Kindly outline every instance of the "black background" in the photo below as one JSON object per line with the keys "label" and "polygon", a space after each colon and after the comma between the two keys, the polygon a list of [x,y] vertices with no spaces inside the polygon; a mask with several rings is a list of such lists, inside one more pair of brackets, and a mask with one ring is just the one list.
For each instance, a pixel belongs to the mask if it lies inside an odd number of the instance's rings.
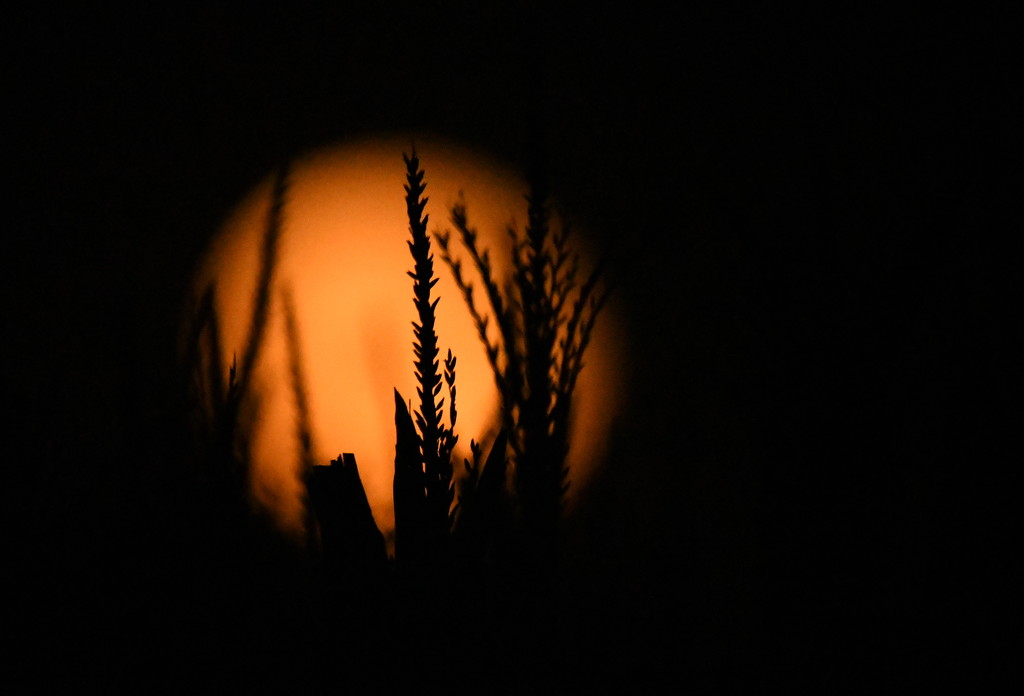
{"label": "black background", "polygon": [[173,343],[189,271],[228,208],[273,166],[308,148],[360,133],[413,128],[454,136],[515,163],[539,132],[547,147],[553,184],[600,242],[622,240],[619,291],[628,311],[632,390],[605,475],[576,523],[581,640],[577,656],[583,682],[671,675],[683,687],[810,685],[841,692],[859,685],[992,675],[1005,665],[1002,594],[1011,588],[1013,481],[1002,446],[1019,425],[1019,363],[1008,346],[1019,324],[1019,250],[1004,208],[1020,185],[998,173],[1012,161],[1006,104],[1021,83],[1010,60],[1011,32],[1000,14],[896,17],[889,11],[823,14],[553,9],[534,3],[301,12],[295,10],[97,13],[65,10],[12,19],[5,51],[9,195],[5,284],[5,420],[16,446],[5,448],[7,530],[16,585],[7,633],[64,679],[81,669],[117,684],[138,664],[173,664],[171,635],[191,612],[208,576],[201,532],[185,523],[195,483],[183,467]]}

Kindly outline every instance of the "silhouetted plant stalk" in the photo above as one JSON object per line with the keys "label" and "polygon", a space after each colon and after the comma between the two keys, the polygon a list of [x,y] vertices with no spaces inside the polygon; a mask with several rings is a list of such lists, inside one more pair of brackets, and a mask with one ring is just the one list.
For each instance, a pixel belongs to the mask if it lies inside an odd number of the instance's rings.
{"label": "silhouetted plant stalk", "polygon": [[[482,341],[501,398],[503,427],[507,430],[515,462],[515,482],[526,529],[549,538],[558,520],[569,483],[566,463],[572,397],[597,317],[609,296],[606,288],[601,287],[602,265],[598,266],[580,283],[579,255],[570,251],[568,224],[553,232],[547,191],[537,178],[533,178],[528,200],[528,222],[524,237],[510,226],[512,275],[504,290],[499,287],[488,250],[479,248],[477,231],[468,223],[465,200],[455,204],[450,217],[486,295],[486,308],[476,300],[474,282],[464,275],[461,261],[452,254],[450,230],[435,234],[445,261],[462,293]],[[497,328],[492,339],[490,324],[493,318]]]}
{"label": "silhouetted plant stalk", "polygon": [[455,404],[455,374],[456,358],[448,350],[443,376],[449,392],[449,425],[443,423],[444,397],[437,398],[442,388],[442,375],[439,371],[438,342],[435,327],[435,315],[439,298],[431,300],[431,292],[438,280],[434,276],[430,239],[427,233],[428,215],[423,213],[428,199],[421,196],[425,190],[424,175],[414,149],[411,156],[402,155],[407,168],[405,191],[411,239],[408,243],[415,269],[407,274],[413,279],[414,302],[419,322],[413,322],[415,366],[419,407],[414,413],[418,434],[410,429],[409,416],[400,394],[396,391],[396,471],[394,487],[396,523],[396,558],[401,563],[441,559],[447,552],[448,538],[453,518],[452,504],[454,495],[451,455],[458,439],[454,432],[457,415]]}
{"label": "silhouetted plant stalk", "polygon": [[[186,364],[192,371],[192,397],[200,419],[202,445],[215,477],[234,492],[241,495],[251,463],[249,436],[259,407],[251,393],[252,374],[263,346],[268,319],[289,175],[288,165],[283,165],[274,178],[269,211],[261,249],[260,267],[248,335],[244,344],[241,366],[235,356],[225,375],[222,359],[222,340],[215,310],[215,290],[212,285],[204,291],[196,321],[188,339],[195,350],[186,356]],[[204,366],[200,346],[203,333],[208,336],[208,363]]]}

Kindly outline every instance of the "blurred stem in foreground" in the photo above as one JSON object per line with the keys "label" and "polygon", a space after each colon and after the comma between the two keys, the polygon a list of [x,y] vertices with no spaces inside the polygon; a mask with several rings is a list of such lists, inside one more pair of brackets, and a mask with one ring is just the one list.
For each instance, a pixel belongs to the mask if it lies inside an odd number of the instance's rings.
{"label": "blurred stem in foreground", "polygon": [[[229,369],[224,370],[222,337],[215,309],[215,290],[212,284],[206,288],[202,296],[197,317],[187,339],[186,369],[191,373],[190,392],[196,416],[204,467],[213,480],[214,488],[226,487],[232,496],[246,496],[245,488],[251,464],[250,444],[252,425],[257,417],[258,405],[251,389],[253,374],[265,341],[289,178],[289,166],[285,163],[274,177],[265,233],[261,245],[260,265],[248,334],[243,347],[241,364],[234,358]],[[201,350],[204,334],[207,342],[206,350]]]}

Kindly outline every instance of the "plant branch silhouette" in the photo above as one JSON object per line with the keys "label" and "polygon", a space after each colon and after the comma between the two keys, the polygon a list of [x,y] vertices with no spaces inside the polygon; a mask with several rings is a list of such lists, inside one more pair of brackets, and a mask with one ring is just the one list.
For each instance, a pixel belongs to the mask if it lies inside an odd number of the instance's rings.
{"label": "plant branch silhouette", "polygon": [[[569,484],[566,464],[572,398],[596,320],[608,297],[608,290],[602,287],[603,263],[598,265],[581,283],[580,256],[569,249],[570,227],[564,224],[552,231],[549,196],[539,176],[533,178],[528,196],[528,224],[523,236],[510,226],[512,273],[503,291],[499,286],[488,250],[479,248],[477,231],[470,225],[465,201],[461,200],[451,209],[451,221],[482,285],[488,306],[482,308],[474,296],[476,286],[463,271],[462,262],[454,256],[449,229],[435,235],[443,259],[461,291],[487,355],[502,402],[502,420],[515,460],[516,487],[525,524],[540,535],[546,535],[557,523]],[[492,339],[491,320],[498,326]]]}

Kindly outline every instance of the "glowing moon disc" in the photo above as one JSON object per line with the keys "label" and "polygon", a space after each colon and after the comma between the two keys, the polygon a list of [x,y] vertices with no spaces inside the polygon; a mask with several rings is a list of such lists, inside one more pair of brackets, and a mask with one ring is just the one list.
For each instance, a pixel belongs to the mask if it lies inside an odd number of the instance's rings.
{"label": "glowing moon disc", "polygon": [[[252,492],[288,529],[299,530],[303,520],[295,424],[282,293],[287,288],[294,300],[316,460],[323,464],[345,452],[355,453],[377,524],[388,537],[393,529],[392,484],[395,439],[393,388],[407,399],[416,399],[411,324],[416,318],[409,276],[413,263],[406,241],[410,237],[404,201],[405,166],[401,154],[411,151],[411,136],[369,139],[323,150],[291,165],[265,342],[253,376],[259,411],[252,437]],[[480,247],[489,249],[499,278],[508,272],[510,243],[506,230],[511,224],[522,233],[526,222],[525,183],[508,170],[482,156],[444,141],[416,136],[416,149],[425,175],[429,232],[451,228],[450,211],[462,191],[470,224],[478,230]],[[273,184],[269,178],[237,206],[206,255],[193,284],[197,295],[213,283],[225,365],[242,352],[249,328]],[[470,314],[434,242],[438,333],[441,356],[450,348],[457,357],[458,461],[468,454],[469,439],[486,440],[497,430],[498,398],[493,376]],[[614,302],[600,315],[576,391],[569,461],[572,492],[580,491],[598,463],[621,392],[616,366],[620,359]],[[578,231],[570,242],[582,254],[584,272],[590,265]],[[454,234],[452,247],[458,257],[464,255]]]}

